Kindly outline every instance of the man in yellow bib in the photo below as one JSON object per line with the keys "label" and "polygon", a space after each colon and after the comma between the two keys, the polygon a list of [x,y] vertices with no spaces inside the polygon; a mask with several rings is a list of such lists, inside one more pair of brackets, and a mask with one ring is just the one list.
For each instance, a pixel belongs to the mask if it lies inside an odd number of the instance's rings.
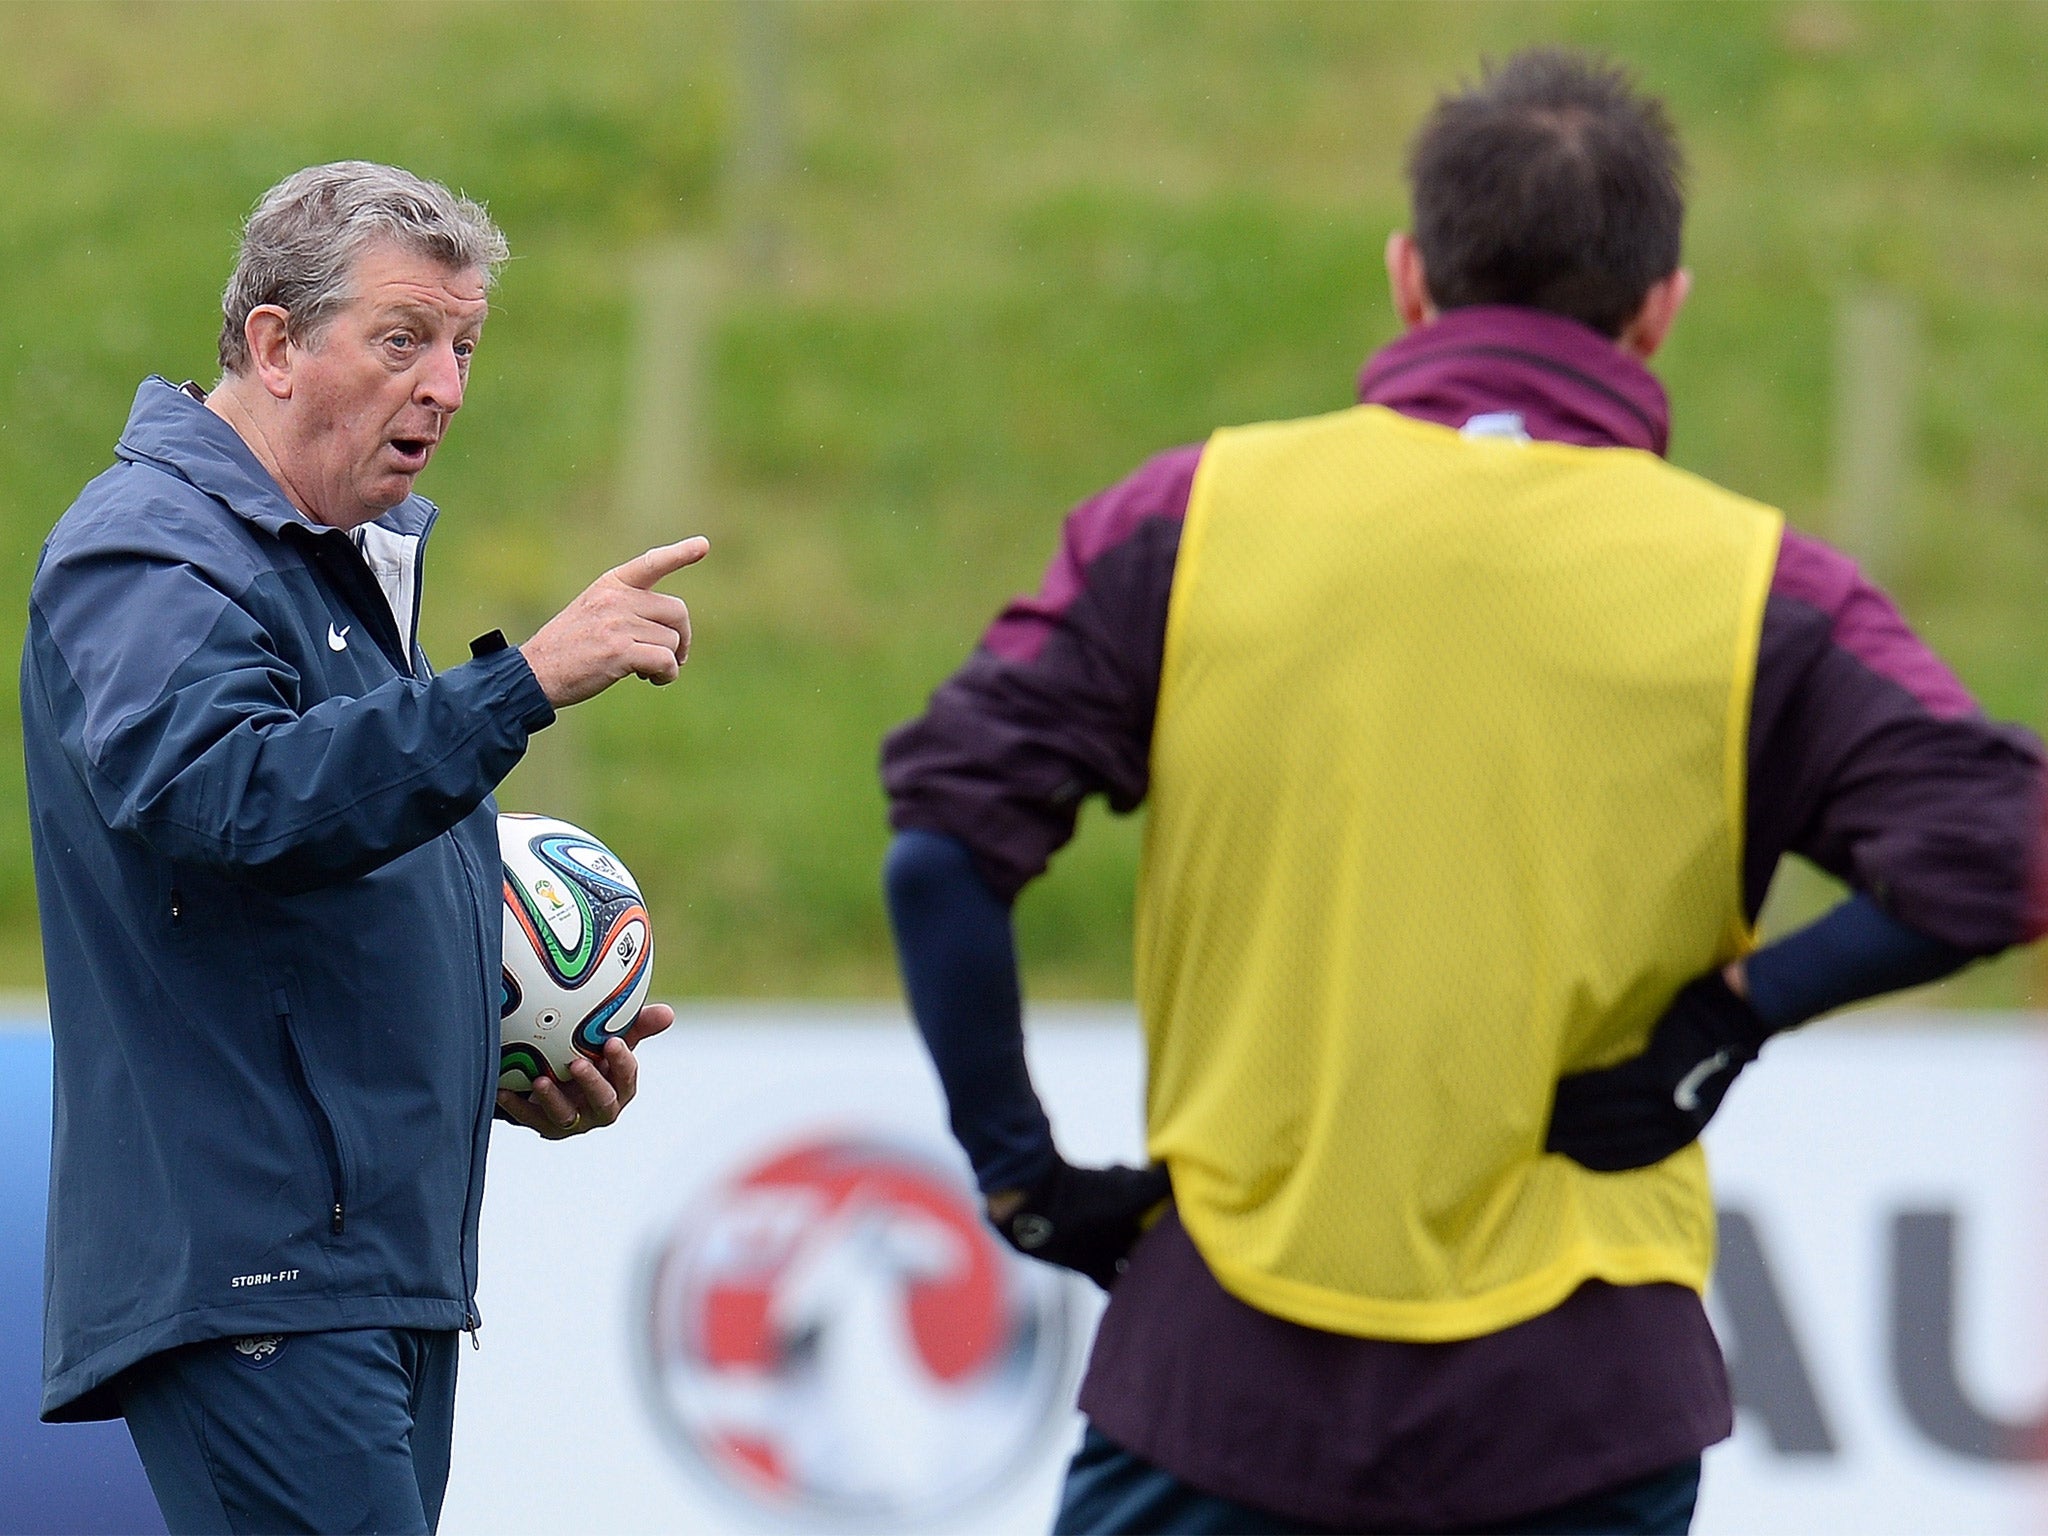
{"label": "man in yellow bib", "polygon": [[[1162,457],[1076,511],[1039,596],[1014,603],[883,757],[895,828],[887,886],[910,998],[997,1227],[1016,1246],[1113,1288],[1080,1400],[1091,1425],[1067,1484],[1059,1531],[1685,1531],[1704,1449],[1730,1431],[1729,1385],[1702,1306],[1715,1220],[1697,1134],[1769,1035],[1846,1002],[1934,978],[2023,937],[2043,753],[2030,735],[1989,721],[1848,560],[1785,529],[1780,514],[1668,465],[1666,397],[1646,367],[1682,308],[1680,151],[1661,107],[1602,62],[1538,50],[1438,104],[1412,149],[1415,231],[1391,237],[1386,264],[1405,336],[1368,363],[1356,408],[1228,431]],[[1008,903],[1069,835],[1088,793],[1150,808],[1137,904],[1137,991],[1146,1034],[1148,1169],[1078,1169],[1060,1158],[1024,1067]],[[1752,955],[1751,924],[1784,852],[1820,862],[1858,893],[1814,926]]]}

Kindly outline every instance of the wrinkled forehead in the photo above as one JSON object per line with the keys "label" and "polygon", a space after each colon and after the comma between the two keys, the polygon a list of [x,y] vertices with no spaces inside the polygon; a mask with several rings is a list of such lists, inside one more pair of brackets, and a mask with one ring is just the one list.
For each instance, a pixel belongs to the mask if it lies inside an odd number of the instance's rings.
{"label": "wrinkled forehead", "polygon": [[465,329],[480,328],[488,312],[489,276],[481,266],[452,267],[434,255],[393,240],[377,240],[366,246],[349,267],[347,309],[367,314],[416,314]]}

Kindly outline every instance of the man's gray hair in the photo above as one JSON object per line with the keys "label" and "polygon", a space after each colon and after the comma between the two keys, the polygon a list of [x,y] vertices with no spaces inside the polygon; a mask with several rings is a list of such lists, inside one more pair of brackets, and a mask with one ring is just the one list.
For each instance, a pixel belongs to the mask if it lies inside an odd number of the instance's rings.
{"label": "man's gray hair", "polygon": [[300,170],[264,193],[245,225],[236,267],[223,294],[219,359],[225,370],[240,373],[250,364],[244,324],[258,306],[275,305],[288,312],[288,335],[302,345],[309,344],[349,299],[353,265],[368,246],[387,239],[456,270],[482,268],[488,285],[509,254],[505,238],[481,205],[400,168],[365,161],[343,161]]}

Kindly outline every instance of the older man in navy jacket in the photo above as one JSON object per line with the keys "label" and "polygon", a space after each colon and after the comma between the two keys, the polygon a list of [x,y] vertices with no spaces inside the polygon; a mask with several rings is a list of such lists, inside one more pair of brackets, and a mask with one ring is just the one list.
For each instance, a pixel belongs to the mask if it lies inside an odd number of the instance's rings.
{"label": "older man in navy jacket", "polygon": [[56,1069],[42,1414],[49,1420],[125,1417],[173,1530],[431,1530],[446,1482],[458,1331],[474,1329],[478,1213],[492,1110],[554,1138],[612,1122],[635,1092],[633,1043],[668,1026],[671,1011],[651,1005],[603,1059],[524,1097],[497,1092],[500,886],[492,790],[557,711],[632,675],[671,682],[688,651],[688,609],[653,585],[707,552],[697,538],[654,550],[602,577],[520,648],[487,635],[467,663],[435,675],[417,641],[420,557],[437,509],[411,492],[459,407],[505,241],[481,208],[407,172],[353,161],[298,172],[268,193],[251,216],[223,304],[222,379],[211,392],[145,380],[111,467],[91,483],[49,537],[34,584],[22,682],[24,738]]}

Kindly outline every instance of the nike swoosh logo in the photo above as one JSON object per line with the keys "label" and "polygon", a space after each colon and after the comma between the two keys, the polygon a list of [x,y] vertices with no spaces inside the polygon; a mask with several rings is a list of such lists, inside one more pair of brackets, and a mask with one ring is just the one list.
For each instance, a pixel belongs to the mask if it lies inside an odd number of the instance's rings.
{"label": "nike swoosh logo", "polygon": [[340,652],[347,649],[347,636],[352,626],[345,626],[338,630],[330,623],[327,638],[327,643],[331,651]]}
{"label": "nike swoosh logo", "polygon": [[1709,1079],[1729,1064],[1730,1056],[1727,1050],[1723,1049],[1698,1064],[1684,1076],[1673,1091],[1673,1102],[1678,1109],[1689,1114],[1695,1112],[1699,1107],[1698,1090]]}

